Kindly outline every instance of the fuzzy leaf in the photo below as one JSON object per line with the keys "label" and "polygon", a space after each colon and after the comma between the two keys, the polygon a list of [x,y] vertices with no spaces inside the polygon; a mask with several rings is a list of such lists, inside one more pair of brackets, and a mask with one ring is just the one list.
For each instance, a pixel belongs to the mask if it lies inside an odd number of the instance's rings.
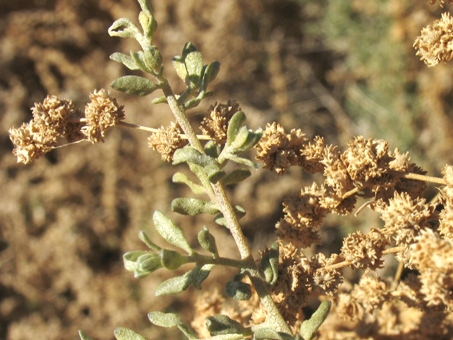
{"label": "fuzzy leaf", "polygon": [[172,201],[171,205],[172,211],[176,212],[180,214],[185,215],[194,216],[206,213],[207,214],[214,214],[219,212],[218,208],[214,203],[194,198],[177,198]]}
{"label": "fuzzy leaf", "polygon": [[186,162],[191,162],[201,166],[205,166],[214,162],[214,159],[206,155],[201,154],[199,151],[190,146],[186,146],[182,148],[177,150],[176,150],[173,156],[173,160],[172,164],[175,165],[180,164]]}
{"label": "fuzzy leaf", "polygon": [[159,233],[165,240],[171,244],[176,246],[184,250],[188,253],[193,255],[194,251],[185,238],[184,234],[179,227],[172,223],[172,221],[159,211],[155,211],[153,215],[153,221],[156,228]]}
{"label": "fuzzy leaf", "polygon": [[201,77],[203,68],[203,62],[201,53],[198,51],[192,51],[184,59],[189,76],[195,75],[196,76]]}
{"label": "fuzzy leaf", "polygon": [[[144,8],[139,14],[139,21],[141,25],[143,32],[149,43],[151,43],[153,35],[157,28],[157,23],[150,11],[151,10]],[[139,2],[143,3],[147,3],[149,1],[143,0],[139,0]]]}
{"label": "fuzzy leaf", "polygon": [[162,65],[162,57],[157,47],[153,46],[147,46],[144,50],[144,61],[147,67],[152,71],[151,73],[155,75],[159,75],[161,73]]}
{"label": "fuzzy leaf", "polygon": [[116,53],[111,54],[109,58],[117,62],[121,63],[131,70],[139,70],[140,68],[135,62],[132,57],[123,53],[118,52],[114,52]]}
{"label": "fuzzy leaf", "polygon": [[161,248],[152,242],[149,238],[144,231],[140,231],[139,234],[139,239],[146,244],[149,248],[154,250],[158,252],[159,250],[160,252]]}
{"label": "fuzzy leaf", "polygon": [[195,280],[202,266],[196,266],[195,268],[181,276],[174,277],[167,280],[163,282],[158,285],[155,292],[155,296],[160,296],[165,295],[176,294],[186,290]]}
{"label": "fuzzy leaf", "polygon": [[121,327],[119,327],[114,330],[114,335],[117,340],[146,340],[148,339],[140,335],[129,329]]}
{"label": "fuzzy leaf", "polygon": [[225,158],[238,164],[241,164],[252,168],[257,169],[259,168],[259,164],[255,163],[250,160],[246,158],[240,157],[233,154],[225,154]]}
{"label": "fuzzy leaf", "polygon": [[209,164],[203,167],[203,169],[206,173],[208,177],[210,182],[214,184],[218,182],[220,180],[225,176],[225,171],[222,170],[217,162],[213,162],[212,164]]}
{"label": "fuzzy leaf", "polygon": [[193,283],[192,284],[195,288],[200,289],[201,289],[201,285],[204,280],[206,280],[209,275],[211,271],[215,266],[214,264],[207,264],[202,266]]}
{"label": "fuzzy leaf", "polygon": [[220,63],[216,61],[207,65],[204,69],[202,83],[202,90],[206,90],[208,83],[212,82],[216,77],[220,70]]}
{"label": "fuzzy leaf", "polygon": [[180,59],[182,58],[178,56],[173,58],[172,61],[173,68],[174,68],[179,78],[183,80],[185,82],[188,74],[184,60]]}
{"label": "fuzzy leaf", "polygon": [[147,79],[139,76],[127,75],[129,76],[124,76],[117,79],[111,83],[112,88],[119,91],[129,94],[139,95],[140,96],[144,96],[150,94],[159,87],[158,85]]}
{"label": "fuzzy leaf", "polygon": [[202,184],[205,189],[208,190],[212,191],[211,183],[206,173],[203,169],[204,168],[196,164],[192,163],[189,162],[188,164],[191,171],[195,174]]}
{"label": "fuzzy leaf", "polygon": [[138,268],[137,261],[139,257],[143,255],[149,253],[146,251],[131,251],[124,254],[123,257],[124,266],[127,271],[134,271]]}
{"label": "fuzzy leaf", "polygon": [[280,332],[278,332],[272,329],[268,328],[261,328],[254,331],[254,335],[253,339],[264,339],[285,340],[293,340],[296,339],[292,336],[288,334]]}
{"label": "fuzzy leaf", "polygon": [[241,111],[237,111],[230,120],[228,124],[227,135],[227,143],[225,144],[229,145],[235,140],[241,128],[245,122],[246,118],[245,114]]}
{"label": "fuzzy leaf", "polygon": [[271,286],[275,284],[278,278],[278,265],[279,255],[278,242],[274,242],[270,250],[262,257],[261,262],[261,267],[263,272],[265,276],[266,282],[268,282]]}
{"label": "fuzzy leaf", "polygon": [[331,301],[327,300],[322,302],[318,308],[313,314],[309,320],[305,320],[302,324],[299,332],[302,337],[306,340],[311,340],[315,337],[317,329],[320,327],[327,317],[330,311],[331,305]]}
{"label": "fuzzy leaf", "polygon": [[251,286],[248,284],[241,281],[237,281],[234,279],[228,282],[226,286],[226,291],[227,295],[237,300],[248,300],[251,298],[252,294]]}
{"label": "fuzzy leaf", "polygon": [[134,277],[139,278],[144,277],[148,275],[158,269],[162,267],[161,261],[159,255],[146,251],[131,251],[124,254],[123,257],[124,265],[126,270],[134,272]]}
{"label": "fuzzy leaf", "polygon": [[121,18],[119,19],[118,19],[109,27],[108,32],[110,36],[115,36],[123,38],[139,38],[141,35],[139,30],[132,22],[132,21],[126,18]]}
{"label": "fuzzy leaf", "polygon": [[148,317],[151,322],[152,323],[157,326],[168,328],[175,327],[182,324],[182,321],[178,315],[173,313],[165,313],[157,311],[156,312],[152,312],[148,313]]}
{"label": "fuzzy leaf", "polygon": [[181,183],[185,184],[190,188],[193,193],[198,194],[202,194],[206,193],[206,191],[204,187],[195,183],[188,178],[184,173],[178,172],[173,175],[172,181],[175,183]]}
{"label": "fuzzy leaf", "polygon": [[[185,162],[189,162],[194,163],[202,167],[204,171],[208,177],[211,183],[215,183],[223,177],[225,173],[215,159],[207,155],[202,154],[197,150],[187,145],[186,147],[176,150],[173,156],[173,166]],[[200,178],[199,174],[195,173],[199,178]]]}
{"label": "fuzzy leaf", "polygon": [[202,247],[204,249],[212,253],[216,256],[218,256],[218,251],[215,238],[214,237],[209,231],[207,227],[205,225],[202,230],[199,232],[197,236],[199,243]]}
{"label": "fuzzy leaf", "polygon": [[161,263],[166,269],[171,270],[175,270],[179,268],[183,264],[187,263],[187,259],[185,257],[174,251],[166,249],[162,249],[160,252],[160,257]]}
{"label": "fuzzy leaf", "polygon": [[136,51],[138,52],[131,51],[130,53],[131,57],[138,67],[143,71],[149,73],[151,73],[152,70],[147,66],[144,59],[145,59],[144,52],[142,51]]}
{"label": "fuzzy leaf", "polygon": [[155,98],[150,102],[153,104],[158,104],[167,103],[167,99],[166,96],[163,96]]}
{"label": "fuzzy leaf", "polygon": [[241,182],[250,176],[251,174],[250,170],[246,168],[239,168],[241,169],[236,169],[222,179],[222,182],[225,186],[228,185],[236,184]]}
{"label": "fuzzy leaf", "polygon": [[144,13],[145,14],[149,17],[153,17],[151,8],[148,0],[137,0],[141,8]]}
{"label": "fuzzy leaf", "polygon": [[198,339],[194,336],[193,336],[187,326],[183,324],[179,316],[173,313],[164,313],[156,311],[157,312],[152,312],[148,313],[148,317],[151,322],[155,325],[162,327],[169,328],[176,327],[189,339]]}
{"label": "fuzzy leaf", "polygon": [[198,50],[195,45],[190,42],[188,42],[184,45],[182,53],[182,60],[186,60],[185,59],[189,53],[195,52],[199,51]]}
{"label": "fuzzy leaf", "polygon": [[239,334],[246,335],[251,334],[251,331],[243,326],[238,322],[230,318],[226,315],[218,315],[214,316],[206,317],[206,326],[211,336],[231,334]]}

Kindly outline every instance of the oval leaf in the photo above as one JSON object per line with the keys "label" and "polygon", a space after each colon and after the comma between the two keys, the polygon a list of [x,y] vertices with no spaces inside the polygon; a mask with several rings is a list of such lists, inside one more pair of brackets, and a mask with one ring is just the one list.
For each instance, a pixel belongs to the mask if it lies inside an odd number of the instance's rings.
{"label": "oval leaf", "polygon": [[135,62],[131,56],[118,52],[116,52],[109,56],[110,59],[115,61],[121,63],[131,70],[138,70],[140,69]]}
{"label": "oval leaf", "polygon": [[182,231],[179,227],[172,223],[172,221],[159,211],[155,211],[153,215],[153,221],[156,229],[159,233],[165,240],[171,244],[176,246],[186,251],[188,253],[193,255],[194,251],[190,246],[187,241]]}
{"label": "oval leaf", "polygon": [[168,328],[175,327],[182,324],[182,322],[180,318],[177,314],[171,313],[165,313],[157,311],[156,312],[152,312],[148,313],[148,317],[151,322],[152,323],[157,326]]}
{"label": "oval leaf", "polygon": [[213,235],[211,234],[206,226],[204,226],[202,230],[199,232],[197,236],[199,243],[202,247],[204,249],[212,253],[217,256],[218,254],[218,250],[216,245],[216,241]]}
{"label": "oval leaf", "polygon": [[146,340],[148,339],[144,337],[127,328],[119,327],[114,330],[114,335],[117,340]]}
{"label": "oval leaf", "polygon": [[186,290],[192,283],[195,279],[199,272],[202,266],[196,266],[195,268],[181,276],[174,277],[163,282],[158,285],[155,292],[155,296],[161,296],[165,295],[176,294]]}
{"label": "oval leaf", "polygon": [[111,83],[112,88],[119,91],[129,94],[132,94],[142,96],[148,95],[158,88],[156,84],[149,80],[145,78],[137,76],[129,75],[128,76],[124,76],[117,79]]}
{"label": "oval leaf", "polygon": [[194,198],[177,198],[172,201],[171,205],[172,211],[185,215],[194,216],[199,215],[204,213],[211,214],[215,214],[219,212],[216,205],[214,203]]}
{"label": "oval leaf", "polygon": [[246,168],[241,168],[233,171],[222,179],[222,183],[225,185],[230,185],[240,183],[251,175],[251,171]]}
{"label": "oval leaf", "polygon": [[241,334],[246,335],[246,333],[250,334],[250,330],[249,330],[244,327],[238,322],[230,318],[226,315],[218,315],[214,316],[206,317],[206,326],[211,336],[231,334]]}

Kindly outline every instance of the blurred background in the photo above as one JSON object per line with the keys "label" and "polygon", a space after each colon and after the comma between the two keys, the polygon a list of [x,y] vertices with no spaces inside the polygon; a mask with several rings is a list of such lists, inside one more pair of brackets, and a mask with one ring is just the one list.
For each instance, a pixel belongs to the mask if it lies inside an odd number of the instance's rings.
{"label": "blurred background", "polygon": [[[83,143],[55,150],[30,165],[16,164],[7,130],[31,119],[30,107],[50,94],[73,100],[82,109],[94,89],[109,88],[110,82],[128,71],[109,59],[109,54],[139,49],[135,41],[108,37],[107,29],[116,18],[125,17],[137,22],[139,7],[134,0],[18,0],[0,2],[0,186],[0,339],[76,339],[80,328],[95,339],[113,339],[113,329],[118,326],[129,327],[150,338],[179,338],[180,334],[151,326],[145,314],[152,310],[181,311],[186,323],[193,319],[193,300],[200,293],[192,289],[179,297],[153,297],[157,283],[175,274],[163,271],[139,281],[123,269],[121,254],[129,250],[144,249],[137,236],[140,229],[155,237],[151,220],[152,212],[158,208],[180,224],[194,245],[197,231],[206,223],[222,244],[222,255],[237,257],[236,250],[225,230],[216,227],[210,219],[182,218],[171,213],[169,204],[174,197],[191,194],[170,182],[174,169],[160,160],[160,156],[147,147],[147,133],[123,128],[111,129],[105,143],[94,145]],[[154,40],[163,55],[167,74],[177,91],[184,88],[172,70],[171,58],[180,53],[185,42],[192,41],[203,54],[205,62],[221,61],[221,70],[212,88],[217,94],[190,112],[193,122],[200,121],[210,105],[230,99],[237,100],[246,114],[250,128],[264,127],[267,122],[278,121],[287,129],[300,128],[310,137],[317,135],[344,148],[351,136],[358,135],[389,140],[391,149],[410,150],[412,160],[433,175],[439,175],[442,165],[452,162],[452,66],[443,64],[429,70],[416,56],[412,44],[422,28],[441,16],[441,8],[421,0],[382,1],[236,0],[151,0],[159,27]],[[256,252],[272,242],[274,225],[281,215],[281,201],[285,196],[311,184],[312,178],[292,168],[284,177],[257,170],[249,180],[230,191],[233,203],[246,207],[247,214],[243,221],[245,232]],[[167,106],[150,106],[150,97],[133,97],[110,91],[125,108],[127,122],[154,127],[170,124],[171,114]],[[366,229],[379,224],[377,218],[364,212],[357,218],[346,219],[328,218],[322,230],[324,242],[316,251],[338,252],[343,234],[358,229]],[[223,283],[214,275],[203,286]],[[437,193],[432,187],[427,196]]]}

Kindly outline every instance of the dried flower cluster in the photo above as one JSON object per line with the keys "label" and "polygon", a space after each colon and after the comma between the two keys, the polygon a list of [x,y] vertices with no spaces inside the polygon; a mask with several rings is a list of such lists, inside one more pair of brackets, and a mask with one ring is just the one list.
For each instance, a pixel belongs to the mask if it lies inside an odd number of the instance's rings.
{"label": "dried flower cluster", "polygon": [[[387,142],[383,140],[366,139],[361,136],[353,138],[344,152],[340,152],[337,146],[325,145],[320,136],[308,141],[301,130],[293,130],[287,135],[282,127],[275,123],[268,125],[258,146],[258,159],[264,162],[267,169],[282,173],[290,166],[298,165],[311,172],[321,172],[324,177],[324,183],[303,188],[300,193],[286,198],[283,203],[284,216],[276,225],[280,246],[280,259],[279,278],[272,291],[274,300],[286,318],[293,326],[302,320],[301,308],[307,305],[309,297],[315,295],[335,295],[343,281],[342,268],[347,267],[365,270],[368,274],[363,276],[360,283],[347,292],[336,295],[336,313],[351,321],[358,322],[368,322],[376,309],[393,307],[395,317],[413,307],[422,309],[430,315],[439,310],[453,311],[451,292],[453,288],[453,226],[453,167],[447,165],[443,170],[443,183],[447,184],[440,191],[440,203],[429,203],[422,197],[427,183],[411,179],[423,179],[424,171],[411,162],[408,153],[403,154],[397,149],[391,152]],[[328,213],[345,214],[353,212],[357,197],[370,199],[365,205],[378,213],[385,224],[379,229],[373,228],[366,233],[358,230],[344,238],[340,254],[333,254],[328,257],[318,253],[309,260],[302,250],[320,242],[319,227]],[[412,275],[402,280],[399,285],[392,285],[377,277],[372,271],[383,267],[385,254],[393,254],[406,268],[418,271],[418,275]],[[446,318],[447,312],[436,318]],[[444,209],[438,213],[439,206]],[[310,160],[310,167],[305,166]]]}
{"label": "dried flower cluster", "polygon": [[171,122],[170,126],[166,127],[162,127],[152,134],[148,139],[148,143],[151,148],[156,151],[160,153],[162,160],[166,161],[171,162],[173,157],[174,152],[178,149],[181,148],[187,144],[187,140],[182,139],[181,135],[183,131],[177,123]]}
{"label": "dried flower cluster", "polygon": [[227,137],[227,132],[228,124],[233,115],[237,112],[241,110],[239,104],[235,101],[228,101],[227,104],[219,104],[211,105],[209,109],[209,115],[203,119],[201,123],[200,128],[204,134],[208,136],[218,144],[221,145],[226,143]]}
{"label": "dried flower cluster", "polygon": [[61,100],[54,96],[47,96],[42,103],[36,103],[32,109],[33,119],[27,123],[22,124],[19,128],[12,128],[9,130],[10,138],[14,145],[13,152],[19,162],[26,164],[40,157],[54,148],[58,146],[59,139],[64,138],[70,143],[85,139],[94,143],[100,141],[104,141],[105,131],[111,127],[116,125],[120,120],[124,119],[123,107],[118,105],[116,99],[109,96],[106,90],[102,89],[99,91],[94,91],[90,96],[91,102],[86,105],[85,112],[85,118],[80,110],[75,109],[71,100]]}
{"label": "dried flower cluster", "polygon": [[288,134],[286,134],[283,127],[275,122],[267,125],[259,144],[256,146],[257,152],[256,158],[263,162],[263,167],[282,175],[289,167],[302,164],[304,157],[300,152],[303,146],[308,141],[301,129],[294,129]]}
{"label": "dried flower cluster", "polygon": [[434,21],[433,26],[428,26],[422,29],[421,34],[415,41],[413,47],[418,50],[416,54],[420,56],[421,60],[423,60],[428,67],[432,67],[441,62],[446,62],[453,59],[453,19],[448,12],[442,14],[441,19]]}
{"label": "dried flower cluster", "polygon": [[125,118],[123,107],[118,104],[116,99],[109,96],[106,90],[102,89],[99,91],[94,91],[90,96],[90,103],[87,104],[85,108],[85,117],[86,121],[84,126],[81,129],[82,133],[85,135],[86,139],[94,143],[101,141],[104,142],[105,133],[110,128],[114,126],[121,120]]}

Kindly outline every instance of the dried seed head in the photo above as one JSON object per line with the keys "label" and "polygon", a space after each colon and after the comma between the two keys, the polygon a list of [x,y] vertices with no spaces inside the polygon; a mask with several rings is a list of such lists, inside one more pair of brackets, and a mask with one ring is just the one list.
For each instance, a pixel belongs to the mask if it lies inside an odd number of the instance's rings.
{"label": "dried seed head", "polygon": [[381,268],[383,264],[382,253],[387,243],[384,235],[378,229],[371,229],[369,233],[365,235],[361,230],[350,234],[343,240],[343,245],[341,249],[341,256],[347,261],[351,261],[353,267],[363,269],[376,269]]}
{"label": "dried seed head", "polygon": [[61,100],[54,96],[47,96],[42,103],[36,103],[32,110],[33,118],[30,122],[22,124],[18,129],[14,128],[9,129],[10,138],[14,145],[13,154],[17,157],[17,161],[26,164],[40,157],[54,148],[57,144],[58,138],[65,137],[68,122],[70,117],[74,111],[73,103],[69,100]]}
{"label": "dried seed head", "polygon": [[449,240],[444,240],[436,233],[429,228],[420,232],[416,239],[416,243],[411,246],[410,259],[411,264],[421,272],[419,277],[421,284],[420,293],[424,295],[424,299],[428,306],[446,306],[450,311],[453,310],[453,297],[451,293],[453,290],[453,242]]}
{"label": "dried seed head", "polygon": [[310,187],[304,188],[299,195],[294,195],[286,198],[283,203],[285,216],[278,222],[276,227],[279,238],[286,241],[294,244],[301,248],[306,248],[314,244],[319,243],[320,240],[318,228],[326,214],[326,209],[322,208],[319,203],[319,198],[323,196],[323,188],[319,188],[315,183]]}
{"label": "dried seed head", "polygon": [[91,102],[86,105],[85,110],[85,115],[86,121],[85,126],[81,127],[81,132],[85,135],[87,139],[93,143],[101,141],[104,142],[105,133],[110,128],[114,126],[121,120],[125,119],[123,107],[118,104],[116,98],[110,97],[105,89],[101,89],[90,94],[90,98]]}
{"label": "dried seed head", "polygon": [[426,203],[426,200],[422,198],[417,198],[413,199],[406,193],[395,193],[394,198],[389,200],[389,205],[379,205],[375,206],[375,210],[381,213],[381,218],[385,223],[382,233],[390,240],[394,240],[397,245],[408,245],[414,242],[415,237],[416,237],[421,229],[428,228],[430,227],[428,220],[431,216],[434,210],[434,207]]}
{"label": "dried seed head", "polygon": [[163,160],[168,162],[172,162],[173,155],[176,150],[181,148],[187,144],[187,140],[181,139],[182,130],[178,124],[172,121],[169,127],[162,127],[159,129],[148,138],[148,145],[153,149],[160,153]]}
{"label": "dried seed head", "polygon": [[320,162],[323,158],[324,154],[324,147],[325,147],[323,138],[315,135],[313,141],[303,145],[300,151],[300,163],[304,170],[310,173],[316,173],[324,171],[324,165]]}
{"label": "dried seed head", "polygon": [[201,123],[200,128],[201,130],[218,144],[221,145],[226,143],[227,139],[227,135],[228,123],[235,113],[241,110],[239,104],[235,101],[228,101],[227,104],[219,104],[211,105],[209,109],[209,116],[205,117]]}
{"label": "dried seed head", "polygon": [[261,161],[264,163],[263,168],[273,171],[279,174],[283,174],[290,166],[301,165],[300,160],[301,160],[300,151],[307,140],[304,133],[299,129],[292,129],[289,134],[286,134],[284,128],[276,122],[271,124],[267,124],[260,141],[255,147],[257,150],[256,159]]}
{"label": "dried seed head", "polygon": [[434,21],[433,26],[428,26],[422,29],[421,34],[415,41],[414,48],[418,50],[416,54],[421,56],[421,60],[423,60],[428,67],[432,67],[436,65],[440,62],[445,62],[450,61],[453,57],[453,19],[448,12],[442,14],[441,19]]}
{"label": "dried seed head", "polygon": [[365,184],[367,182],[381,178],[384,174],[388,172],[388,162],[391,160],[387,153],[388,151],[388,143],[383,140],[377,140],[371,139],[365,140],[364,136],[357,136],[348,143],[348,149],[341,155],[341,159],[345,165],[351,179],[361,185]]}

